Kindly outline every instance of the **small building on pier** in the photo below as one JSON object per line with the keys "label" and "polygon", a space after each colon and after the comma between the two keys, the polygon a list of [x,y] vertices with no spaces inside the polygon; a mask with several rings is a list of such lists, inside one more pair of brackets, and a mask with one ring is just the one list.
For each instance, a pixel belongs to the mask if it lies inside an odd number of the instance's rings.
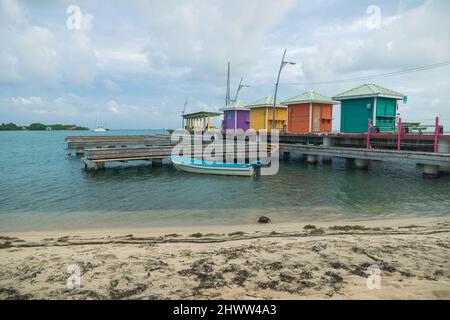
{"label": "small building on pier", "polygon": [[250,109],[250,128],[256,130],[265,130],[270,131],[272,128],[272,123],[274,123],[274,128],[282,131],[286,131],[287,119],[287,107],[283,105],[277,101],[275,109],[275,120],[273,117],[273,111],[274,99],[271,95],[260,99],[246,106]]}
{"label": "small building on pier", "polygon": [[211,127],[211,118],[214,117],[219,116],[222,114],[220,112],[201,111],[188,114],[183,115],[183,118],[185,122],[184,128],[188,130],[209,130]]}
{"label": "small building on pier", "polygon": [[341,126],[340,131],[343,133],[360,133],[367,132],[368,128],[368,119],[370,118],[373,126],[377,128],[381,132],[391,132],[395,131],[396,121],[396,117],[398,109],[398,101],[402,100],[406,101],[406,96],[400,93],[375,84],[365,84],[349,90],[337,95],[332,99],[341,102]]}
{"label": "small building on pier", "polygon": [[314,91],[308,91],[288,99],[282,102],[282,104],[288,106],[288,120],[287,131],[294,133],[327,132],[332,132],[332,114],[334,101],[330,98]]}
{"label": "small building on pier", "polygon": [[223,121],[222,130],[233,130],[235,131],[240,129],[245,131],[250,128],[250,109],[247,108],[245,103],[241,101],[237,101],[220,109],[220,111],[223,111]]}

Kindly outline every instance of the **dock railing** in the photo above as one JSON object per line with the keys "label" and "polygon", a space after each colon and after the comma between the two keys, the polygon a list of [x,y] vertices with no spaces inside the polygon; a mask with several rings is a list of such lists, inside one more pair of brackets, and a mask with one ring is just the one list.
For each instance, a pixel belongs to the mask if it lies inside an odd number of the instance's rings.
{"label": "dock railing", "polygon": [[[406,147],[410,145],[402,140],[409,134],[415,133],[413,132],[417,130],[419,134],[424,134],[433,135],[432,143],[427,143],[423,146],[428,146],[428,148],[432,149],[435,154],[438,150],[439,136],[443,134],[443,126],[439,124],[439,117],[436,115],[434,124],[423,124],[419,122],[403,122],[401,117],[398,118],[397,123],[394,129],[397,134],[397,138],[395,142],[391,141],[383,142],[382,145],[378,145],[373,139],[376,138],[376,134],[386,130],[388,127],[374,126],[370,118],[368,120],[368,127],[366,135],[366,149],[376,148],[378,146],[394,148],[398,151],[402,150],[402,146]],[[434,130],[431,132],[426,132],[429,128]]]}

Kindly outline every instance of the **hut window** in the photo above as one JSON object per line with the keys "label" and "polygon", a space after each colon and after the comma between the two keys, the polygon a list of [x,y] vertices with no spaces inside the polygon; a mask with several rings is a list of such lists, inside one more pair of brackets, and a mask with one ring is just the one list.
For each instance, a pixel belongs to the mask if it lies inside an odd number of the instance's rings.
{"label": "hut window", "polygon": [[227,114],[227,120],[231,120],[231,114]]}

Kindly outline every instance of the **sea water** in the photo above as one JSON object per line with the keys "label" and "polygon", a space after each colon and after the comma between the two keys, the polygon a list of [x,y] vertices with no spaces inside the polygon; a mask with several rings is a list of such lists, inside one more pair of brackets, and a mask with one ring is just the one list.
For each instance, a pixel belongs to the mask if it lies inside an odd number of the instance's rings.
{"label": "sea water", "polygon": [[334,159],[331,165],[309,165],[302,160],[281,161],[278,174],[273,176],[241,177],[192,174],[178,171],[167,162],[162,168],[152,168],[147,162],[107,165],[107,170],[85,172],[80,158],[68,153],[65,137],[69,135],[106,134],[154,134],[158,131],[129,131],[123,130],[104,133],[56,131],[40,132],[34,131],[0,132],[0,231],[15,231],[92,228],[113,228],[237,224],[255,223],[259,216],[266,215],[276,222],[323,220],[450,216],[450,176],[443,176],[438,179],[423,179],[421,169],[412,164],[404,164],[384,162],[372,162],[368,171],[354,169],[341,159]]}

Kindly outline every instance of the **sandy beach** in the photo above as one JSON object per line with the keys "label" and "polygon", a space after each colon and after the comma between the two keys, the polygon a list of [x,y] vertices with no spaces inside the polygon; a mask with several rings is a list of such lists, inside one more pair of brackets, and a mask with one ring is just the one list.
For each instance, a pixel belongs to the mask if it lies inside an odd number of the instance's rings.
{"label": "sandy beach", "polygon": [[[0,299],[450,299],[450,218],[444,218],[368,221],[310,222],[286,224],[269,223],[238,226],[223,226],[119,230],[83,230],[11,233],[0,234]],[[74,269],[80,271],[81,288],[68,289],[67,281]],[[380,289],[367,287],[367,279],[374,276],[374,265],[379,268]]]}

